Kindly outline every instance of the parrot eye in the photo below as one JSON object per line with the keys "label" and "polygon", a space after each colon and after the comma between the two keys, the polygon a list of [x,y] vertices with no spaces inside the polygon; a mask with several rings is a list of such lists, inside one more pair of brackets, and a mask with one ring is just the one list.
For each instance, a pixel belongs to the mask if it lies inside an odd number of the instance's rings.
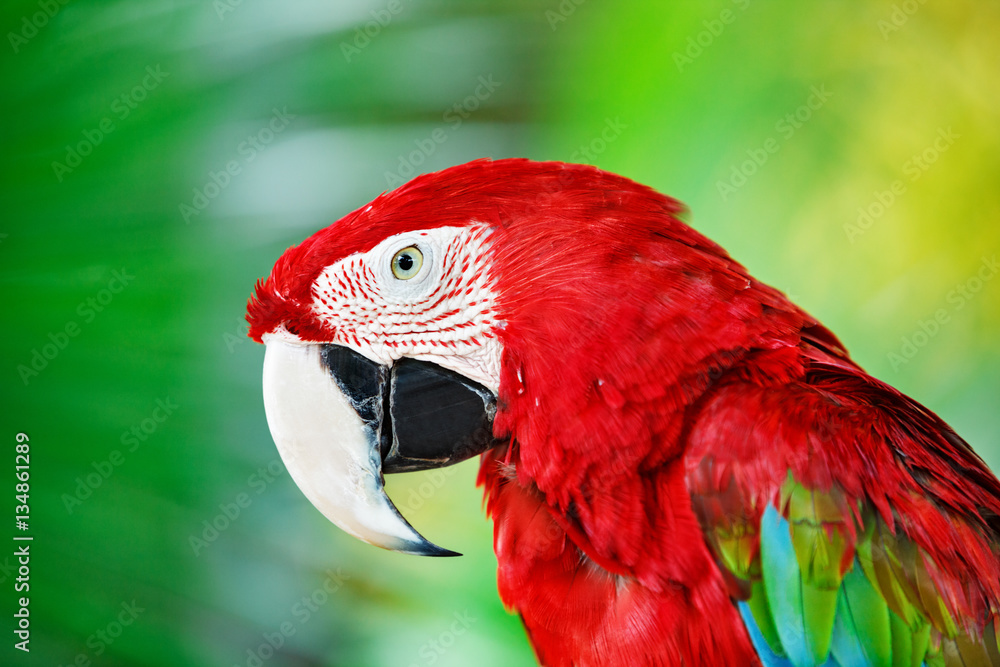
{"label": "parrot eye", "polygon": [[393,274],[397,279],[404,280],[408,280],[416,276],[422,267],[423,261],[423,255],[419,249],[415,246],[409,246],[398,251],[393,257],[391,264],[391,269]]}

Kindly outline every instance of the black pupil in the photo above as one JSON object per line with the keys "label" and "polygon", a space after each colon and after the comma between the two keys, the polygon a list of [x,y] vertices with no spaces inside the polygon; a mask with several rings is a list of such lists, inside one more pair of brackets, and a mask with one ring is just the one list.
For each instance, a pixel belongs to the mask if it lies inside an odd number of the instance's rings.
{"label": "black pupil", "polygon": [[403,254],[398,257],[397,264],[401,270],[408,271],[413,268],[414,262],[412,256],[409,254]]}

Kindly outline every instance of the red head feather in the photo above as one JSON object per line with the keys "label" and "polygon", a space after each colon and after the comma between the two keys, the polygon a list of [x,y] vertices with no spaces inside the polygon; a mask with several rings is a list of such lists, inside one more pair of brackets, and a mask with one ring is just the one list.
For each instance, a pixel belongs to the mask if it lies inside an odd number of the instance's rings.
{"label": "red head feather", "polygon": [[[395,190],[386,193],[289,249],[280,257],[266,281],[258,281],[255,296],[249,301],[247,318],[251,337],[259,342],[261,335],[287,321],[308,339],[323,340],[324,331],[308,312],[311,286],[324,267],[351,254],[366,251],[388,236],[406,231],[447,226],[465,226],[479,221],[501,228],[510,220],[545,222],[542,227],[528,225],[519,242],[534,243],[533,233],[544,237],[559,231],[559,227],[573,226],[597,211],[649,212],[661,233],[671,233],[684,242],[722,252],[717,246],[672,218],[684,208],[679,203],[632,181],[589,166],[534,162],[524,159],[489,160],[483,159],[418,177]],[[617,220],[604,231],[612,238],[623,232]]]}

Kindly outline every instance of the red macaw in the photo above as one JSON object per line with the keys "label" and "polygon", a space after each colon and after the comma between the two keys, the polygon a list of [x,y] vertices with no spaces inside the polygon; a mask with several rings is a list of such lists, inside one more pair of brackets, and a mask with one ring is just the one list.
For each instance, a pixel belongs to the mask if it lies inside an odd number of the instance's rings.
{"label": "red macaw", "polygon": [[268,425],[292,477],[317,508],[351,535],[385,548],[422,555],[454,555],[426,540],[405,521],[383,491],[383,473],[443,466],[481,453],[480,480],[494,524],[500,596],[522,619],[542,665],[1000,665],[1000,482],[962,439],[931,411],[860,369],[834,335],[774,288],[758,282],[720,247],[677,219],[683,205],[642,185],[591,166],[485,159],[415,178],[285,251],[249,303],[250,337],[266,344],[263,383]]}

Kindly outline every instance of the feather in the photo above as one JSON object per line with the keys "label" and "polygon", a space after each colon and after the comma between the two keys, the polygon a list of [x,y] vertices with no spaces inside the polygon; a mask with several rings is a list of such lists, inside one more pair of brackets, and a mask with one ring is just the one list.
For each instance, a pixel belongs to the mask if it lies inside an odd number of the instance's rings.
{"label": "feather", "polygon": [[893,665],[893,634],[889,610],[884,599],[866,577],[859,565],[855,565],[844,577],[838,598],[838,606],[831,644],[831,653],[840,665],[868,665],[879,667]]}

